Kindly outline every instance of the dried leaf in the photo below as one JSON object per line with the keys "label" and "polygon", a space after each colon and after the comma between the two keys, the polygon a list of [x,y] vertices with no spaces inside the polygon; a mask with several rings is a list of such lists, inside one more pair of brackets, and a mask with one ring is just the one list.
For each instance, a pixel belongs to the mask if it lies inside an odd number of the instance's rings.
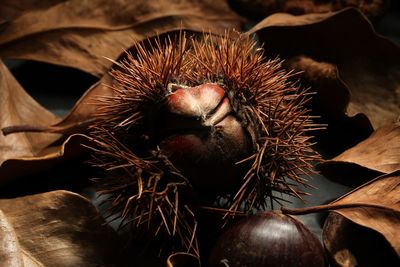
{"label": "dried leaf", "polygon": [[400,260],[398,256],[385,239],[380,234],[369,229],[356,224],[337,213],[330,213],[325,222],[323,234],[323,242],[326,249],[326,253],[330,262],[331,266],[350,267],[360,266],[367,267],[373,267],[380,266],[385,267],[400,266]]}
{"label": "dried leaf", "polygon": [[400,123],[384,126],[378,129],[367,139],[332,159],[321,163],[318,167],[321,171],[323,175],[343,183],[350,183],[353,181],[344,181],[340,178],[351,178],[357,181],[361,181],[362,178],[367,179],[392,172],[396,170],[400,170]]}
{"label": "dried leaf", "polygon": [[76,103],[69,113],[64,119],[57,123],[49,126],[48,129],[50,131],[60,132],[64,134],[82,132],[95,120],[94,115],[98,107],[98,103],[100,96],[103,97],[112,96],[113,92],[110,87],[114,82],[110,75],[107,73],[96,83],[88,89],[85,93]]}
{"label": "dried leaf", "polygon": [[315,212],[330,210],[340,214],[355,223],[373,230],[383,235],[385,239],[389,242],[398,255],[400,255],[400,241],[398,228],[400,225],[400,170],[392,173],[380,176],[360,186],[329,204],[295,209],[282,208],[282,212],[286,214],[299,215]]}
{"label": "dried leaf", "polygon": [[17,237],[13,229],[9,223],[1,210],[0,211],[0,260],[3,265],[13,267],[24,267],[22,256],[23,257],[19,247]]}
{"label": "dried leaf", "polygon": [[[290,58],[284,62],[286,68],[301,71],[302,76],[301,76],[303,84],[311,87],[318,93],[314,98],[316,108],[320,109],[323,113],[327,113],[329,117],[339,120],[343,117],[347,107],[350,98],[350,94],[344,83],[339,78],[337,67],[333,64],[325,62],[319,62],[311,58],[304,55],[301,55]],[[327,105],[318,105],[322,103]]]}
{"label": "dried leaf", "polygon": [[[382,240],[380,244],[384,243],[388,245],[384,254],[392,254],[390,251],[397,255],[396,262],[400,260],[400,170],[378,177],[371,181],[362,185],[334,201],[329,204],[303,208],[293,209],[282,208],[282,212],[286,214],[299,215],[315,212],[331,210],[333,214],[339,214],[356,225],[356,228],[365,228],[364,233],[370,232],[370,235],[380,236]],[[332,215],[334,219],[328,220],[324,228],[324,240],[325,244],[335,261],[340,261],[339,266],[356,266],[357,261],[351,251],[346,246],[347,243],[352,243],[358,235],[348,237],[350,233],[355,232],[341,227],[342,221],[337,221],[339,217]],[[371,242],[366,240],[366,236],[360,236],[360,242]],[[361,262],[369,258],[362,256]],[[367,266],[384,266],[383,265],[369,265]],[[387,266],[398,266],[396,265],[384,265]],[[362,264],[357,266],[365,266]]]}
{"label": "dried leaf", "polygon": [[[360,207],[342,209],[338,209],[333,212],[338,213],[357,224],[371,229],[381,234],[390,244],[395,251],[400,256],[400,184],[400,171],[397,171],[390,174],[384,175],[377,178],[355,189],[331,203],[328,205],[337,205],[350,204],[355,205],[360,204]],[[371,207],[363,206],[364,204],[371,205]]]}
{"label": "dried leaf", "polygon": [[59,3],[67,1],[65,0],[21,0],[17,1],[13,0],[2,0],[2,7],[0,10],[0,20],[9,21],[19,16],[29,9],[29,11],[46,9]]}
{"label": "dried leaf", "polygon": [[[17,178],[34,174],[39,172],[48,170],[50,166],[55,167],[65,161],[78,157],[88,150],[82,144],[90,145],[90,142],[85,135],[79,134],[73,134],[65,140],[48,147],[43,148],[39,153],[24,157],[9,158],[0,165],[0,185],[5,184]],[[39,133],[38,136],[39,136],[45,133]]]}
{"label": "dried leaf", "polygon": [[331,1],[309,0],[289,0],[285,1],[273,0],[230,0],[229,2],[234,9],[241,14],[242,14],[251,18],[261,19],[274,13],[283,12],[298,15],[312,13],[322,13],[341,10],[346,7],[353,7],[358,8],[371,19],[377,20],[384,15],[390,1],[384,0],[361,0],[357,1],[351,0]]}
{"label": "dried leaf", "polygon": [[146,37],[179,29],[186,29],[196,31],[209,31],[221,34],[226,28],[240,28],[241,19],[231,11],[225,2],[188,0],[162,1],[116,1],[98,0],[88,1],[70,0],[43,10],[27,12],[9,23],[0,36],[0,56],[4,58],[13,58],[37,60],[62,65],[74,67],[100,77],[109,69],[112,63],[103,57],[116,59],[123,51],[131,47],[133,43],[145,39]]}
{"label": "dried leaf", "polygon": [[[63,191],[54,191],[52,192],[13,199],[6,199],[0,200],[0,208],[6,216],[0,217],[1,229],[8,236],[2,235],[1,242],[9,248],[1,247],[0,254],[13,257],[15,262],[20,261],[11,266],[115,266],[123,263],[124,257],[121,244],[115,232],[106,224],[92,204],[84,198],[74,193]],[[6,261],[1,258],[0,266],[9,266]],[[25,265],[20,264],[22,258]],[[26,262],[35,263],[30,265]]]}
{"label": "dried leaf", "polygon": [[44,267],[44,265],[39,262],[26,251],[20,247],[17,235],[15,231],[8,221],[4,214],[0,209],[0,262],[2,266],[15,267]]}
{"label": "dried leaf", "polygon": [[[351,97],[346,113],[349,117],[361,112],[366,114],[375,128],[396,121],[400,113],[399,95],[400,91],[400,50],[399,46],[376,34],[372,26],[360,12],[354,9],[347,9],[340,12],[324,14],[312,14],[300,16],[294,16],[286,14],[276,14],[267,18],[251,29],[249,33],[257,33],[264,42],[268,53],[279,55],[285,59],[289,59],[297,56],[304,55],[318,62],[333,64],[337,66],[340,77],[348,87]],[[321,107],[327,103],[320,103]]]}
{"label": "dried leaf", "polygon": [[[0,128],[12,125],[20,125],[34,122],[39,125],[46,125],[57,122],[60,119],[41,106],[24,91],[8,70],[4,64],[0,61]],[[20,158],[28,158],[33,156],[40,155],[42,149],[58,139],[59,135],[49,134],[20,133],[7,136],[0,135],[0,167],[6,160]]]}
{"label": "dried leaf", "polygon": [[316,119],[319,123],[327,125],[327,129],[316,133],[315,135],[320,149],[325,152],[326,156],[331,157],[335,156],[365,139],[373,132],[373,128],[367,117],[363,114],[358,114],[350,118],[346,113],[350,98],[350,93],[347,87],[339,76],[337,68],[335,64],[324,62],[319,62],[307,56],[302,55],[289,58],[283,65],[289,70],[299,71],[299,74],[294,79],[300,78],[303,86],[310,87],[312,91],[316,93],[312,99],[310,107],[315,115],[320,116],[320,118]]}
{"label": "dried leaf", "polygon": [[[17,177],[33,173],[48,168],[49,164],[55,165],[62,161],[76,156],[82,153],[85,149],[80,144],[87,143],[87,139],[81,135],[74,135],[63,140],[61,134],[37,133],[23,132],[5,136],[0,133],[0,184],[3,184]],[[56,125],[61,120],[40,105],[24,91],[3,63],[0,61],[0,129],[6,127],[13,125],[17,125],[36,124],[38,128],[42,127],[45,128],[49,125]],[[78,126],[81,126],[80,121],[78,121]]]}

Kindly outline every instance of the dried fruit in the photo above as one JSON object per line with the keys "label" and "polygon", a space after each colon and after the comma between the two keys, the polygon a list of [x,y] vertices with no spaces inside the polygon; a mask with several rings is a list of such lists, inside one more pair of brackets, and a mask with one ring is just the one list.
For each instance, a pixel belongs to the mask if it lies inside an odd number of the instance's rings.
{"label": "dried fruit", "polygon": [[200,38],[188,38],[182,33],[164,41],[158,38],[146,48],[140,44],[135,47],[137,54],[128,54],[111,73],[115,80],[112,86],[113,96],[99,97],[97,119],[91,135],[97,144],[95,164],[107,170],[106,177],[99,179],[100,193],[108,195],[112,213],[120,214],[124,223],[132,222],[136,226],[144,225],[156,234],[161,232],[178,240],[177,249],[182,248],[198,255],[196,209],[202,205],[210,205],[204,201],[212,193],[218,194],[223,193],[229,194],[230,198],[225,214],[236,213],[243,205],[245,213],[254,208],[265,208],[268,197],[276,201],[271,192],[276,191],[301,197],[301,191],[296,188],[296,184],[306,184],[306,180],[299,176],[312,170],[311,162],[320,157],[310,147],[309,137],[305,133],[316,128],[303,105],[310,99],[308,93],[286,79],[291,75],[281,69],[280,59],[266,60],[261,49],[257,49],[255,41],[251,37],[230,32],[221,38],[206,33]]}
{"label": "dried fruit", "polygon": [[223,267],[228,266],[232,267],[239,266],[266,266],[273,267],[277,266],[306,267],[317,267],[326,266],[324,255],[324,251],[320,242],[301,222],[289,216],[273,212],[267,212],[253,216],[249,216],[232,225],[220,236],[211,253],[208,266],[213,267],[219,266]]}

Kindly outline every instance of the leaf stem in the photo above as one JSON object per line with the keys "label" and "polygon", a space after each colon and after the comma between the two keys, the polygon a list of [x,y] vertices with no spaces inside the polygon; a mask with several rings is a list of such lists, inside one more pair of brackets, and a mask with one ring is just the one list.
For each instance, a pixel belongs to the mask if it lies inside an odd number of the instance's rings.
{"label": "leaf stem", "polygon": [[4,136],[15,133],[28,132],[35,132],[54,133],[67,134],[79,132],[80,130],[88,128],[93,122],[97,120],[96,118],[88,118],[88,119],[67,124],[63,124],[61,123],[57,125],[44,126],[34,125],[17,125],[5,127],[1,129]]}
{"label": "leaf stem", "polygon": [[48,129],[47,127],[32,125],[18,125],[14,126],[11,126],[3,128],[1,130],[4,136],[14,133],[27,132],[43,132],[47,130]]}
{"label": "leaf stem", "polygon": [[368,203],[345,203],[341,204],[328,204],[315,206],[311,207],[301,208],[293,208],[295,209],[281,207],[281,210],[283,214],[296,215],[301,215],[318,212],[322,212],[330,210],[335,210],[351,208],[359,208],[363,207],[372,208],[387,209],[387,208],[380,205]]}

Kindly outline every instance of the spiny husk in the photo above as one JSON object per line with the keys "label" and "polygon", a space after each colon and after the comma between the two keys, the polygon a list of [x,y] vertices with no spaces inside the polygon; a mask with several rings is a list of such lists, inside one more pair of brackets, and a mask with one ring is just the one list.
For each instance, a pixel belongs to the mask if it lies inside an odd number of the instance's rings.
{"label": "spiny husk", "polygon": [[248,164],[249,168],[236,192],[232,192],[226,215],[249,211],[254,208],[265,208],[267,199],[279,200],[273,196],[273,191],[301,197],[301,193],[294,184],[308,185],[302,175],[308,175],[312,170],[312,161],[319,159],[319,155],[312,150],[307,132],[316,128],[304,106],[309,98],[308,90],[300,90],[298,86],[287,80],[293,74],[282,71],[280,59],[266,60],[262,50],[258,48],[256,43],[250,36],[229,32],[223,37],[205,34],[200,38],[190,38],[181,33],[165,40],[157,39],[146,46],[139,44],[135,46],[135,54],[127,53],[125,59],[116,63],[117,67],[111,73],[116,82],[112,87],[114,95],[110,97],[103,97],[99,99],[102,104],[98,111],[99,121],[93,129],[92,135],[97,143],[95,164],[107,170],[107,177],[100,179],[101,193],[107,194],[112,213],[120,213],[125,223],[131,223],[138,226],[146,224],[158,234],[161,230],[176,238],[187,251],[198,254],[198,247],[196,239],[196,218],[193,200],[196,193],[190,182],[190,177],[185,177],[168,159],[151,139],[148,123],[157,105],[169,95],[168,84],[173,83],[189,86],[196,86],[203,83],[218,83],[226,91],[237,118],[251,136],[254,148],[252,154],[236,164]]}

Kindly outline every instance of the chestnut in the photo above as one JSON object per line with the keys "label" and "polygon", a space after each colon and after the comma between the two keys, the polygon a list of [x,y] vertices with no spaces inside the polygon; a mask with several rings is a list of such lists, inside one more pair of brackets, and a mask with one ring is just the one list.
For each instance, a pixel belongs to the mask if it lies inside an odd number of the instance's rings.
{"label": "chestnut", "polygon": [[239,166],[235,163],[251,154],[253,145],[250,135],[245,127],[241,125],[240,119],[236,116],[226,91],[217,83],[206,83],[191,87],[170,83],[168,86],[170,93],[165,99],[154,118],[153,127],[153,138],[158,140],[157,145],[171,161],[190,181],[197,189],[222,191],[227,189],[227,185],[237,185],[245,174],[244,163]]}
{"label": "chestnut", "polygon": [[274,267],[320,267],[327,266],[322,245],[315,235],[302,223],[296,219],[290,216],[275,212],[265,212],[255,215],[250,215],[234,223],[228,227],[218,239],[211,252],[209,259],[209,266],[214,267],[218,266],[225,267],[243,266]]}

